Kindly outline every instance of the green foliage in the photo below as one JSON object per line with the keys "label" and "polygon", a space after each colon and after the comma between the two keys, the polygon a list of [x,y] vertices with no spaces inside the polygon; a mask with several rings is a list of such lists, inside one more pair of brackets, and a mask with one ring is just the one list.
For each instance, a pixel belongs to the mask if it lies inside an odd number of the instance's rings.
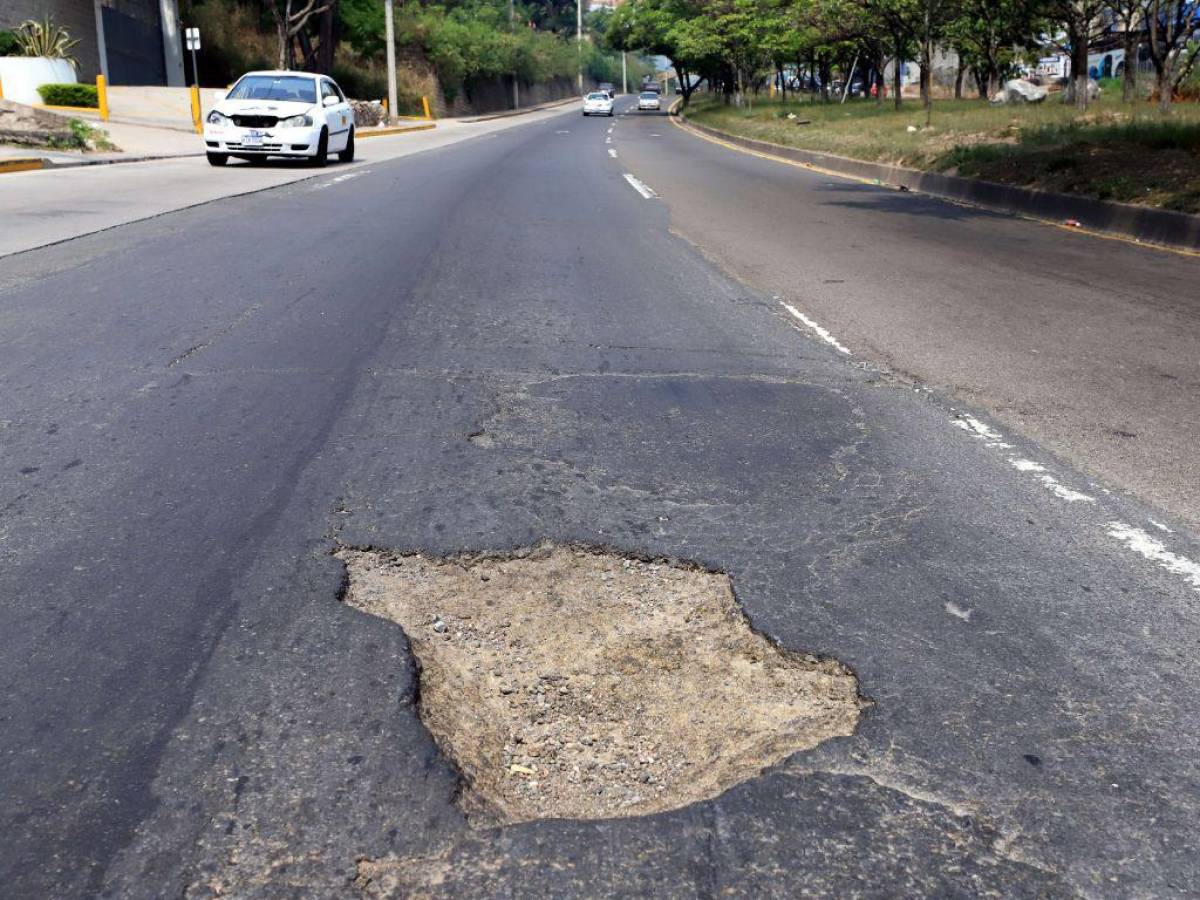
{"label": "green foliage", "polygon": [[14,56],[20,54],[20,43],[18,37],[14,32],[5,30],[0,30],[0,56]]}
{"label": "green foliage", "polygon": [[43,84],[36,89],[46,105],[97,108],[99,104],[97,86],[90,84],[63,83],[65,84]]}
{"label": "green foliage", "polygon": [[68,30],[55,24],[47,14],[41,21],[27,20],[21,25],[16,33],[16,39],[21,55],[29,57],[41,57],[66,60],[74,67],[76,63],[70,52],[80,41],[71,39]]}

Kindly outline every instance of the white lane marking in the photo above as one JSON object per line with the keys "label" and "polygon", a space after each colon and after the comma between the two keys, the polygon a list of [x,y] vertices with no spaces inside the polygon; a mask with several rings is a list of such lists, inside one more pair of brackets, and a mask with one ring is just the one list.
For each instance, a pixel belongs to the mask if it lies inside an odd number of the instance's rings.
{"label": "white lane marking", "polygon": [[572,133],[568,130],[559,130],[554,133],[557,134],[569,134]]}
{"label": "white lane marking", "polygon": [[953,420],[952,424],[976,437],[983,439],[991,446],[1002,448],[1007,448],[1011,446],[1003,441],[1003,437],[997,432],[981,421],[967,414],[961,414]]}
{"label": "white lane marking", "polygon": [[612,141],[611,137],[606,137],[606,139],[605,143],[607,144],[611,144],[613,142]]}
{"label": "white lane marking", "polygon": [[609,148],[608,151],[609,156],[616,159],[618,155],[616,150],[612,148]]}
{"label": "white lane marking", "polygon": [[[1094,498],[1085,494],[1073,490],[1063,485],[1047,472],[1045,467],[1033,461],[1026,459],[1009,457],[1008,462],[1019,471],[1035,474],[1040,482],[1055,495],[1068,502],[1084,502],[1095,503]],[[991,443],[987,446],[1007,446],[1002,443]],[[981,423],[976,423],[985,428]]]}
{"label": "white lane marking", "polygon": [[964,621],[969,622],[972,614],[972,609],[961,607],[951,601],[947,601],[944,605],[946,612]]}
{"label": "white lane marking", "polygon": [[643,198],[648,199],[656,198],[658,196],[654,190],[629,173],[624,173],[624,178]]}
{"label": "white lane marking", "polygon": [[608,134],[612,134],[615,125],[608,127],[607,132]]}
{"label": "white lane marking", "polygon": [[794,317],[801,322],[821,339],[845,355],[851,355],[851,351],[843,345],[827,330],[790,304],[780,300],[781,305]]}
{"label": "white lane marking", "polygon": [[325,182],[315,185],[314,189],[321,189],[329,187],[335,184],[341,183],[350,179],[357,177],[362,174],[366,174],[366,171],[356,171],[339,175]]}
{"label": "white lane marking", "polygon": [[1200,591],[1200,564],[1167,550],[1164,544],[1143,530],[1118,521],[1110,521],[1106,525],[1107,534],[1123,543],[1131,550],[1156,563],[1171,573],[1183,576],[1195,590]]}
{"label": "white lane marking", "polygon": [[1044,474],[1037,478],[1044,486],[1061,499],[1068,502],[1080,502],[1095,503],[1095,498],[1073,490],[1063,485],[1050,475]]}
{"label": "white lane marking", "polygon": [[1174,530],[1163,524],[1153,519],[1146,520],[1153,526],[1162,531],[1169,534],[1173,534]]}

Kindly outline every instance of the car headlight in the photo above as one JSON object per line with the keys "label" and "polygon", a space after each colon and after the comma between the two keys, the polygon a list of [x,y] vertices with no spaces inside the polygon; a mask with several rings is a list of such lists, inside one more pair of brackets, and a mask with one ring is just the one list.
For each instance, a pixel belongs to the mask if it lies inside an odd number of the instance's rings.
{"label": "car headlight", "polygon": [[280,120],[277,124],[278,127],[285,128],[307,127],[313,125],[313,120],[311,116],[306,114],[302,114]]}
{"label": "car headlight", "polygon": [[227,117],[216,110],[212,110],[207,117],[207,122],[216,125],[228,124],[230,120]]}

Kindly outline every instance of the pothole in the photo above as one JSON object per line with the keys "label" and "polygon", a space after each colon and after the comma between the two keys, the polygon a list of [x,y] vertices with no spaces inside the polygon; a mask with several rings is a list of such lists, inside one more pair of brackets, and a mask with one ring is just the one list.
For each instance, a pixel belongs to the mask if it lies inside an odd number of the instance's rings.
{"label": "pothole", "polygon": [[447,558],[343,548],[338,553],[349,573],[347,604],[402,625],[420,666],[420,716],[465,777],[464,806],[475,823],[515,822],[554,817],[589,819],[648,814],[711,798],[793,753],[853,732],[861,707],[855,676],[837,662],[784,650],[749,628],[726,575],[687,565],[636,559],[594,549],[544,543],[511,555],[465,554]]}

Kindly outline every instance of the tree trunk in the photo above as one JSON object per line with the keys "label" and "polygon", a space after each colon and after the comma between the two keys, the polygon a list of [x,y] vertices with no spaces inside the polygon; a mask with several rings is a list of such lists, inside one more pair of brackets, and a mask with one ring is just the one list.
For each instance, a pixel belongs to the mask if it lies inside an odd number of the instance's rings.
{"label": "tree trunk", "polygon": [[903,56],[904,43],[902,37],[896,36],[894,41],[895,51],[893,62],[893,97],[894,109],[899,111],[902,107],[901,80],[902,82],[901,72]]}
{"label": "tree trunk", "polygon": [[1160,111],[1164,113],[1169,112],[1173,98],[1172,79],[1171,67],[1165,62],[1160,64],[1156,60],[1156,79],[1159,98],[1158,103]]}
{"label": "tree trunk", "polygon": [[963,86],[966,70],[961,62],[961,58],[957,69],[954,90],[954,97],[957,101],[963,99]]}
{"label": "tree trunk", "polygon": [[1137,53],[1138,49],[1138,41],[1129,21],[1127,21],[1123,44],[1124,52],[1124,63],[1122,93],[1122,99],[1124,103],[1132,103],[1136,98]]}
{"label": "tree trunk", "polygon": [[317,60],[317,68],[319,72],[331,75],[335,61],[335,52],[337,43],[336,24],[337,0],[333,0],[328,8],[322,15],[319,27],[319,42]]}
{"label": "tree trunk", "polygon": [[875,92],[876,95],[875,100],[877,107],[882,107],[885,93],[885,78],[886,56],[882,54],[876,59],[874,76]]}
{"label": "tree trunk", "polygon": [[1089,47],[1088,36],[1090,22],[1075,20],[1069,23],[1069,38],[1071,45],[1071,79],[1074,86],[1074,104],[1077,110],[1086,111],[1088,104],[1089,73],[1087,68]]}

